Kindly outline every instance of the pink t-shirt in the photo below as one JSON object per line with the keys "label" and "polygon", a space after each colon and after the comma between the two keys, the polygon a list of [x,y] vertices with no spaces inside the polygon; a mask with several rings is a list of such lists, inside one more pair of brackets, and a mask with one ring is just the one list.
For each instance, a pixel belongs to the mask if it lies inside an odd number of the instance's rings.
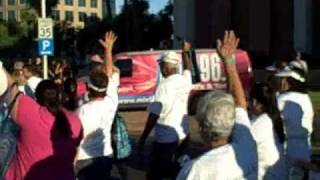
{"label": "pink t-shirt", "polygon": [[71,112],[64,111],[68,119],[73,136],[67,139],[56,138],[51,136],[54,132],[53,128],[54,122],[54,118],[50,112],[46,108],[42,107],[29,97],[25,96],[21,96],[18,102],[17,120],[16,121],[20,128],[20,134],[18,140],[17,152],[15,157],[6,174],[6,180],[36,180],[40,179],[51,180],[74,180],[75,178],[73,171],[73,163],[76,152],[82,138],[82,125],[77,115]]}

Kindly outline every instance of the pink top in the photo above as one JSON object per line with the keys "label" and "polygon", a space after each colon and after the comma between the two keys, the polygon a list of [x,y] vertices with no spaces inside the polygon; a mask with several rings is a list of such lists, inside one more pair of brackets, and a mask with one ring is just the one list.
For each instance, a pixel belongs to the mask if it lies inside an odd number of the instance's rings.
{"label": "pink top", "polygon": [[46,108],[42,107],[29,97],[25,96],[21,96],[18,102],[17,120],[16,121],[20,128],[20,134],[18,140],[17,152],[15,158],[10,166],[6,175],[6,180],[36,180],[40,179],[51,180],[74,180],[75,178],[73,170],[73,163],[76,152],[82,138],[82,127],[79,119],[75,113],[64,111],[67,117],[72,131],[72,137],[67,139],[56,138],[51,136],[53,132],[54,118],[50,112]]}

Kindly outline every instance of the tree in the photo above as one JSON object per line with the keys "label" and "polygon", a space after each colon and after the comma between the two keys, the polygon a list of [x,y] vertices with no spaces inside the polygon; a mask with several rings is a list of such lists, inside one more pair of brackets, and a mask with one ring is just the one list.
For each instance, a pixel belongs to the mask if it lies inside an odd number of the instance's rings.
{"label": "tree", "polygon": [[[32,6],[40,16],[41,14],[41,0],[27,0],[27,1],[31,8]],[[51,9],[58,4],[59,0],[46,0],[46,9],[47,15],[50,15],[51,13]]]}

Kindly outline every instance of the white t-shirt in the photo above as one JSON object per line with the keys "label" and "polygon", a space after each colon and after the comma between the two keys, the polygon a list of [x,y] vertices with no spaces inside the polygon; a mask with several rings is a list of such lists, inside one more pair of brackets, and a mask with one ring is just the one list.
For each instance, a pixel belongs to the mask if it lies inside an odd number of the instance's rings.
{"label": "white t-shirt", "polygon": [[155,101],[149,106],[148,111],[159,116],[155,129],[155,141],[161,143],[167,143],[176,142],[184,139],[189,132],[188,113],[187,115],[188,100],[190,92],[192,88],[192,82],[191,73],[189,70],[185,70],[182,75],[178,74],[172,75],[161,81],[157,89],[155,96]]}
{"label": "white t-shirt", "polygon": [[287,137],[286,148],[286,155],[289,160],[305,160],[309,161],[311,154],[311,137],[314,114],[313,107],[309,96],[306,94],[295,92],[286,92],[288,93],[281,94],[278,98],[278,106],[282,116],[284,123],[285,132]]}
{"label": "white t-shirt", "polygon": [[118,95],[119,77],[119,73],[114,73],[110,79],[109,77],[109,82],[107,90],[107,95],[104,99],[91,101],[83,105],[79,108],[78,113],[80,120],[81,120],[84,132],[84,137],[80,145],[78,157],[78,160],[90,159],[93,158],[107,156],[112,156],[113,152],[111,144],[111,131],[112,125],[114,118],[118,105]]}
{"label": "white t-shirt", "polygon": [[240,108],[236,108],[236,122],[232,136],[232,141],[231,143],[218,148],[213,149],[203,155],[199,158],[186,164],[180,172],[178,176],[177,180],[230,180],[241,179],[256,180],[258,171],[257,151],[256,144],[251,133],[251,127],[249,119],[248,114],[244,109]]}
{"label": "white t-shirt", "polygon": [[38,85],[42,80],[40,77],[33,76],[31,77],[27,80],[28,87],[29,86],[33,92],[34,94]]}
{"label": "white t-shirt", "polygon": [[258,150],[258,163],[259,167],[258,172],[258,180],[269,179],[271,180],[276,179],[288,179],[287,168],[283,150],[283,145],[281,145],[276,135],[273,130],[273,124],[271,118],[266,114],[262,114],[252,121],[252,132],[256,141]]}

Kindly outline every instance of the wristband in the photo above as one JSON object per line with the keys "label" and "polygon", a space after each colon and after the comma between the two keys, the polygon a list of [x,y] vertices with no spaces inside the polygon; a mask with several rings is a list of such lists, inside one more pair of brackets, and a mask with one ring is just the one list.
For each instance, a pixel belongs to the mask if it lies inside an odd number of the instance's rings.
{"label": "wristband", "polygon": [[190,55],[191,51],[183,51],[183,54],[188,55],[190,58]]}
{"label": "wristband", "polygon": [[233,56],[229,56],[231,57],[228,57],[224,59],[223,60],[225,64],[235,64],[235,58]]}

